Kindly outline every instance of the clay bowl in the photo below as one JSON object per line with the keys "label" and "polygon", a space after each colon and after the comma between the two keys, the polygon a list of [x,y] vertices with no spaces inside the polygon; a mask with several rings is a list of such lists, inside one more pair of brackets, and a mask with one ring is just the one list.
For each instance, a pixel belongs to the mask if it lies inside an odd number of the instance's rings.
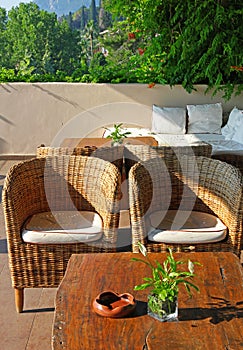
{"label": "clay bowl", "polygon": [[119,294],[115,292],[111,291],[104,291],[101,293],[94,299],[93,304],[93,308],[96,313],[102,316],[115,318],[124,317],[128,315],[133,312],[136,306],[136,302],[134,296],[128,293]]}

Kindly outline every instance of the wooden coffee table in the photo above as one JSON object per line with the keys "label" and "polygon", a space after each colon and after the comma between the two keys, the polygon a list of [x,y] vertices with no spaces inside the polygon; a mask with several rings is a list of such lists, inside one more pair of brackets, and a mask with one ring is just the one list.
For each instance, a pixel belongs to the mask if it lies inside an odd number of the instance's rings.
{"label": "wooden coffee table", "polygon": [[[243,271],[239,259],[231,253],[212,253],[174,253],[175,259],[190,259],[202,263],[203,267],[195,266],[195,272],[199,277],[193,281],[200,287],[200,294],[195,293],[190,300],[181,285],[179,296],[179,321],[162,323],[152,318],[146,314],[146,305],[148,290],[140,291],[133,291],[134,286],[141,283],[143,277],[150,275],[150,271],[144,264],[130,261],[132,257],[140,255],[131,253],[105,253],[72,255],[64,278],[57,292],[55,317],[53,329],[53,350],[84,350],[126,350],[178,350],[182,349],[195,350],[203,349],[214,350],[233,349],[243,349]],[[92,300],[103,290],[112,290],[120,293],[129,292],[133,294],[137,301],[137,306],[133,315],[125,318],[115,319],[98,316],[92,309]],[[162,253],[150,253],[151,259],[156,259],[162,262],[166,255]]]}

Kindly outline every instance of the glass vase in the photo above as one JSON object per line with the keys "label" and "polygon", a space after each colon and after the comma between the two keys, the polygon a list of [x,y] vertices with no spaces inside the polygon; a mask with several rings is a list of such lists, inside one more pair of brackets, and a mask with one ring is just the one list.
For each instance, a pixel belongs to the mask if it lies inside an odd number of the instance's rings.
{"label": "glass vase", "polygon": [[163,301],[158,297],[158,295],[153,294],[149,294],[148,297],[148,306],[147,313],[152,317],[162,322],[169,321],[177,321],[178,319],[178,299],[176,298],[172,301],[167,300]]}
{"label": "glass vase", "polygon": [[113,147],[121,146],[123,144],[123,140],[119,140],[121,141],[112,141],[111,144]]}

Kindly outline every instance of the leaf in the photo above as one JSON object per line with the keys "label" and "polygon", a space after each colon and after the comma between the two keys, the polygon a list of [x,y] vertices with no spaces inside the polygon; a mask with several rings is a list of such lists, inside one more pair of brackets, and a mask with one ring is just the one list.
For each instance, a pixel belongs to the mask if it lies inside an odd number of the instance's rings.
{"label": "leaf", "polygon": [[149,287],[151,287],[151,283],[143,283],[145,284],[136,285],[134,288],[134,290],[143,290]]}
{"label": "leaf", "polygon": [[148,282],[153,283],[153,279],[148,277],[144,277],[143,280]]}
{"label": "leaf", "polygon": [[162,275],[164,278],[167,274],[166,271],[163,269],[160,263],[156,261],[157,268],[158,270]]}
{"label": "leaf", "polygon": [[201,290],[194,284],[188,281],[185,281],[183,282],[186,287],[187,288],[192,287],[193,288],[198,292]]}
{"label": "leaf", "polygon": [[162,292],[161,290],[159,294],[158,294],[160,299],[164,301],[165,301],[167,297],[167,293],[166,290],[162,290]]}
{"label": "leaf", "polygon": [[139,258],[131,258],[131,261],[137,261],[142,262],[151,267],[151,264],[147,261],[143,260]]}
{"label": "leaf", "polygon": [[188,269],[192,275],[194,272],[194,264],[189,258],[188,263]]}
{"label": "leaf", "polygon": [[138,245],[139,249],[143,256],[147,256],[147,251],[145,246],[140,242],[138,242]]}

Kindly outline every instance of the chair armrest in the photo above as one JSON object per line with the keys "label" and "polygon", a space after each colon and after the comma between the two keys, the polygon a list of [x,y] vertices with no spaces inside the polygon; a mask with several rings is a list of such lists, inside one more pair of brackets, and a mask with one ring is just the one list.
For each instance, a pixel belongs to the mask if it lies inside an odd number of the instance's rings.
{"label": "chair armrest", "polygon": [[212,155],[212,158],[215,159],[220,160],[227,163],[232,165],[239,169],[243,176],[243,154],[225,153],[220,153],[218,154]]}
{"label": "chair armrest", "polygon": [[6,229],[8,236],[14,236],[17,242],[21,243],[21,230],[27,218],[36,213],[49,210],[44,191],[43,178],[43,172],[44,162],[29,160],[13,166],[9,171],[5,179],[2,200],[4,212]]}
{"label": "chair armrest", "polygon": [[229,164],[209,158],[199,157],[198,160],[198,165],[200,173],[200,177],[198,191],[198,196],[208,207],[214,214],[220,218],[227,227],[232,244],[240,250],[243,245],[243,195],[242,191],[243,183],[243,178],[239,170]]}

